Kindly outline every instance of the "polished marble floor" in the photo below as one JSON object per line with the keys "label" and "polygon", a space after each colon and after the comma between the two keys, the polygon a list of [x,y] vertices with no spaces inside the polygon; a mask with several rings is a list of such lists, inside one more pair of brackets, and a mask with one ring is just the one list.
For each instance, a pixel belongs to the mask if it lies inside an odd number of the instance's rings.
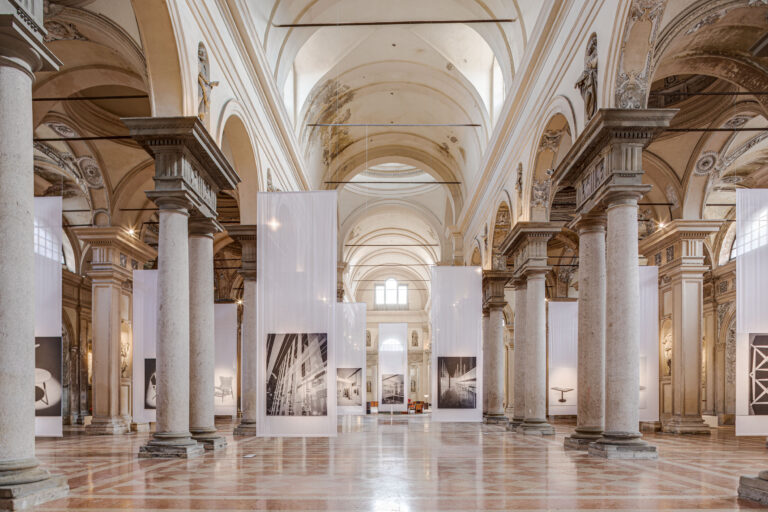
{"label": "polished marble floor", "polygon": [[162,510],[166,511],[213,510],[220,512],[240,510],[406,511],[525,510],[730,510],[760,507],[735,497],[739,476],[768,468],[768,451],[762,438],[735,438],[732,429],[718,429],[710,436],[681,437],[656,433],[646,437],[660,449],[658,461],[605,461],[562,448],[563,436],[570,432],[571,426],[559,423],[555,437],[541,438],[508,433],[498,426],[432,423],[427,416],[380,416],[340,418],[338,438],[232,438],[232,424],[219,424],[229,443],[227,450],[192,460],[139,460],[135,455],[149,434],[91,437],[71,429],[62,440],[40,439],[36,453],[48,469],[69,477],[70,497],[42,505],[35,510],[56,511]]}

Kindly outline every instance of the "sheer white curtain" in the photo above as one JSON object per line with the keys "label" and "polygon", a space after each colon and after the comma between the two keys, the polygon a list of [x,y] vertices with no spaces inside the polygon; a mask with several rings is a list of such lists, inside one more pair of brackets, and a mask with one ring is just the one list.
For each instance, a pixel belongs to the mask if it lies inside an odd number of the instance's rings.
{"label": "sheer white curtain", "polygon": [[146,396],[151,383],[151,375],[145,375],[146,360],[156,361],[157,307],[157,270],[133,270],[133,293],[132,297],[133,311],[133,419],[134,423],[147,423],[156,421],[156,410],[147,408]]}
{"label": "sheer white curtain", "polygon": [[736,435],[768,435],[768,189],[743,189],[736,192],[736,235],[733,252],[736,256]]}
{"label": "sheer white curtain", "polygon": [[[407,357],[407,340],[408,328],[407,323],[379,323],[379,412],[403,412],[407,410],[407,399],[406,384],[408,376]],[[392,397],[397,398],[397,403],[385,403],[385,396]]]}
{"label": "sheer white curtain", "polygon": [[658,266],[639,266],[640,312],[640,331],[639,364],[640,368],[639,377],[640,381],[639,394],[639,421],[659,421],[659,313]]}
{"label": "sheer white curtain", "polygon": [[366,408],[366,303],[336,303],[336,317],[337,321],[336,330],[338,343],[336,348],[337,374],[337,414],[366,414]]}
{"label": "sheer white curtain", "polygon": [[236,376],[237,356],[237,304],[216,304],[214,308],[215,342],[215,353],[214,390],[214,409],[216,415],[229,415],[235,418],[237,414],[237,380]]}
{"label": "sheer white curtain", "polygon": [[[481,330],[482,306],[482,271],[480,267],[434,266],[432,270],[432,298],[431,319],[432,323],[431,390],[430,398],[433,421],[482,421],[482,409],[483,383],[482,376],[483,360]],[[452,407],[441,407],[438,385],[441,378],[444,389],[440,389],[443,393],[450,392],[448,382],[457,381],[459,390],[466,397],[474,394],[474,407],[467,407],[471,404],[466,399],[460,404],[450,404]],[[442,405],[449,405],[446,400]]]}
{"label": "sheer white curtain", "polygon": [[578,327],[578,302],[548,302],[548,328],[549,372],[548,391],[549,415],[575,415],[577,403]]}

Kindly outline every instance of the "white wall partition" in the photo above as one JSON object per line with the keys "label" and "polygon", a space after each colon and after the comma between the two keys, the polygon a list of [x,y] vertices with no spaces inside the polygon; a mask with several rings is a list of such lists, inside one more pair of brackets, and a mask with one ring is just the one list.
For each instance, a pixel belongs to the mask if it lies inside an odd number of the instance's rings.
{"label": "white wall partition", "polygon": [[[35,197],[34,202],[34,242],[35,354],[35,436],[62,436],[63,375],[62,358],[62,197]],[[10,410],[4,414],[13,414]],[[70,340],[73,344],[78,340]]]}
{"label": "white wall partition", "polygon": [[366,341],[365,337],[366,323],[366,303],[336,303],[336,328],[337,342],[336,346],[337,406],[337,413],[341,415],[346,414],[357,415],[366,413]]}
{"label": "white wall partition", "polygon": [[215,359],[214,382],[214,413],[218,416],[230,416],[235,418],[237,414],[237,324],[237,304],[215,304],[214,309],[215,321]]}
{"label": "white wall partition", "polygon": [[548,359],[549,363],[548,380],[548,415],[577,415],[577,405],[578,325],[578,301],[569,302],[551,301],[548,304]]}
{"label": "white wall partition", "polygon": [[408,376],[407,355],[407,338],[408,332],[407,323],[379,323],[379,363],[378,390],[379,412],[407,412],[407,403],[406,380]]}
{"label": "white wall partition", "polygon": [[133,270],[133,277],[133,387],[133,422],[138,424],[156,422],[156,345],[157,323],[157,270]]}
{"label": "white wall partition", "polygon": [[335,320],[337,259],[336,253],[337,231],[337,196],[335,191],[259,194],[257,198],[257,252],[257,306],[258,357],[257,376],[258,432],[260,436],[336,436],[336,401]]}
{"label": "white wall partition", "polygon": [[482,376],[483,360],[481,330],[482,306],[482,273],[480,267],[436,266],[432,269],[432,304],[431,315],[433,339],[431,360],[432,376],[430,401],[433,421],[457,421],[482,422],[482,410],[483,382]]}
{"label": "white wall partition", "polygon": [[659,337],[658,266],[639,266],[640,313],[640,340],[639,363],[640,367],[639,380],[639,420],[645,422],[654,422],[659,421]]}
{"label": "white wall partition", "polygon": [[736,260],[736,435],[768,435],[768,238],[768,189],[737,190],[736,203],[736,236],[734,244]]}

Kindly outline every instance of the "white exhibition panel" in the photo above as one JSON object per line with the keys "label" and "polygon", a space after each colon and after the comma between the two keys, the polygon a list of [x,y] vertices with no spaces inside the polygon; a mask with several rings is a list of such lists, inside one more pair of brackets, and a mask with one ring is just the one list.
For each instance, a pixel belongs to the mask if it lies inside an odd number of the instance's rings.
{"label": "white exhibition panel", "polygon": [[366,303],[336,303],[336,331],[337,415],[366,415],[366,334]]}
{"label": "white exhibition panel", "polygon": [[335,191],[259,193],[257,197],[257,330],[258,334],[257,427],[259,436],[336,436],[336,320],[335,316],[337,264],[337,195]]}
{"label": "white exhibition panel", "polygon": [[736,401],[735,435],[768,435],[768,311],[766,307],[768,303],[768,189],[739,189],[736,195],[736,236],[734,244],[734,252],[736,256],[736,378],[735,386]]}
{"label": "white exhibition panel", "polygon": [[431,318],[433,334],[431,364],[433,377],[431,381],[431,408],[433,421],[468,422],[482,422],[483,359],[481,329],[482,307],[482,272],[480,267],[435,266],[431,268],[432,299]]}
{"label": "white exhibition panel", "polygon": [[150,369],[156,366],[156,346],[157,324],[157,270],[133,270],[133,277],[133,376],[132,380],[133,398],[133,423],[147,423],[156,421],[156,409],[149,406],[156,395],[156,381],[151,372],[145,376],[145,368]]}
{"label": "white exhibition panel", "polygon": [[[62,197],[34,197],[34,256],[35,342],[35,435],[62,437],[63,433],[62,420],[63,390],[62,300]],[[78,340],[69,340],[73,343]]]}
{"label": "white exhibition panel", "polygon": [[[405,384],[408,371],[407,358],[407,344],[408,328],[407,323],[379,323],[379,399],[379,412],[407,412],[407,394],[405,390]],[[387,401],[392,403],[384,403],[384,397],[386,391]],[[387,388],[385,392],[384,388],[385,384]]]}
{"label": "white exhibition panel", "polygon": [[640,320],[639,349],[640,382],[639,393],[639,420],[643,422],[659,422],[659,313],[658,266],[639,266],[639,312]]}
{"label": "white exhibition panel", "polygon": [[229,416],[236,418],[237,410],[237,304],[214,304],[215,352],[214,389],[214,414],[218,416]]}
{"label": "white exhibition panel", "polygon": [[577,415],[577,407],[578,329],[578,301],[549,301],[548,306],[548,358],[549,362],[548,375],[548,415]]}

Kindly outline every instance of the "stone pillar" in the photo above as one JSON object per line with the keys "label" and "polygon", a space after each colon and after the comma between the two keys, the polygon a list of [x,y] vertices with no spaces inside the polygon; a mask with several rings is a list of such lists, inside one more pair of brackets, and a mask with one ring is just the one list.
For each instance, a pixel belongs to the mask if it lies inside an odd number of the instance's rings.
{"label": "stone pillar", "polygon": [[0,0],[0,132],[0,270],[0,388],[0,505],[0,509],[15,509],[28,507],[64,496],[69,491],[65,478],[51,475],[40,467],[35,455],[35,439],[34,432],[35,412],[33,395],[35,360],[34,272],[33,223],[33,152],[32,85],[35,71],[58,69],[59,62],[47,49],[42,41],[45,31],[42,27],[42,0],[33,3],[36,12],[27,12],[4,0]]}
{"label": "stone pillar", "polygon": [[214,420],[215,354],[214,299],[213,251],[213,235],[221,228],[214,220],[203,217],[195,217],[190,220],[189,233],[189,266],[190,364],[189,369],[190,385],[189,422],[192,438],[202,444],[205,449],[216,450],[226,447],[225,439],[217,434]]}
{"label": "stone pillar", "polygon": [[[487,308],[483,308],[482,313],[481,330],[483,353],[487,351],[490,327],[489,324],[489,316],[490,312]],[[482,409],[484,414],[488,407],[488,393],[485,386],[485,381],[484,383],[482,402]],[[482,369],[484,377],[488,372],[488,363],[483,357],[483,367]]]}
{"label": "stone pillar", "polygon": [[702,413],[711,416],[716,416],[715,401],[715,367],[716,351],[715,351],[717,335],[716,328],[716,314],[714,301],[704,305],[704,326],[705,360],[706,391],[705,400],[706,405]]}
{"label": "stone pillar", "polygon": [[[561,230],[563,223],[537,222],[518,222],[501,245],[501,251],[508,257],[513,255],[515,270],[513,276],[516,287],[522,288],[521,281],[525,282],[525,296],[516,291],[516,307],[519,307],[518,300],[525,305],[524,332],[519,334],[525,338],[522,357],[515,362],[520,361],[525,369],[521,378],[524,383],[524,418],[522,423],[517,426],[516,432],[531,435],[554,435],[554,429],[547,421],[546,407],[547,387],[546,318],[545,289],[545,275],[551,269],[547,265],[547,245],[550,238]],[[520,413],[515,410],[515,417]]]}
{"label": "stone pillar", "polygon": [[239,178],[199,119],[195,117],[150,118],[123,118],[133,139],[155,158],[155,189],[146,193],[159,209],[157,352],[157,427],[152,439],[140,448],[139,457],[192,457],[202,455],[205,449],[191,437],[189,429],[190,413],[190,291],[189,242],[188,235],[190,210],[197,217],[216,219],[216,198],[219,191],[235,189]]}
{"label": "stone pillar", "polygon": [[517,432],[525,434],[548,435],[555,434],[554,429],[547,421],[546,401],[547,395],[547,365],[546,344],[545,271],[527,272],[526,334],[528,345],[526,349],[525,402],[525,417],[523,423],[518,427]]}
{"label": "stone pillar", "polygon": [[514,351],[513,355],[514,361],[514,385],[513,416],[508,430],[516,430],[522,424],[525,417],[525,366],[527,341],[525,328],[526,318],[527,284],[524,277],[520,277],[514,280],[515,296],[514,335]]}
{"label": "stone pillar", "polygon": [[484,366],[483,381],[484,403],[484,423],[502,424],[506,426],[509,422],[504,410],[504,362],[506,355],[505,350],[503,309],[506,305],[504,291],[506,284],[513,274],[506,270],[484,270],[483,275],[483,309],[488,311],[488,317],[487,322],[484,315],[485,332],[483,339],[484,345],[483,356]]}
{"label": "stone pillar", "polygon": [[505,327],[505,416],[512,419],[514,412],[513,406],[514,402],[514,331],[510,324]]}
{"label": "stone pillar", "polygon": [[583,216],[576,221],[579,237],[579,291],[578,308],[577,425],[574,433],[564,439],[564,446],[568,448],[587,450],[588,444],[600,438],[604,428],[605,400],[605,328],[606,284],[605,236],[606,222],[604,214]]}
{"label": "stone pillar", "polygon": [[130,418],[126,418],[120,409],[121,369],[121,322],[129,314],[121,306],[124,301],[123,296],[130,293],[133,268],[142,268],[146,262],[156,257],[156,250],[128,233],[121,227],[75,228],[75,233],[80,241],[89,245],[91,249],[90,269],[87,273],[92,283],[92,322],[93,330],[92,365],[93,417],[91,423],[84,430],[89,434],[124,434],[130,432]]}
{"label": "stone pillar", "polygon": [[589,445],[589,454],[606,458],[657,458],[656,448],[643,440],[639,428],[639,286],[638,253],[637,202],[648,187],[628,187],[607,194],[605,198],[607,206],[607,251],[606,366],[606,414],[605,431],[600,439]]}
{"label": "stone pillar", "polygon": [[242,245],[242,262],[240,272],[243,278],[243,316],[241,332],[242,342],[241,365],[242,369],[241,394],[242,401],[241,405],[242,415],[241,422],[234,430],[234,436],[257,436],[257,349],[256,296],[257,230],[256,225],[228,226],[228,234]]}

